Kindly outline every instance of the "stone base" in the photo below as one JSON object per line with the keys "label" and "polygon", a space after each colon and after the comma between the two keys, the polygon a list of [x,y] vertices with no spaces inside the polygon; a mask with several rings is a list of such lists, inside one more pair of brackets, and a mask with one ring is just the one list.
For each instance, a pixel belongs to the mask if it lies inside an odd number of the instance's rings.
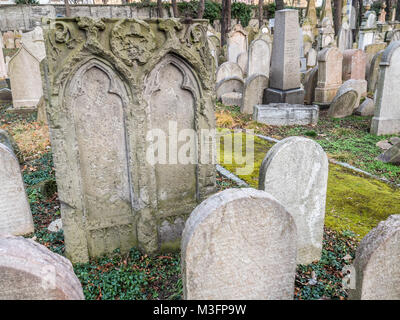
{"label": "stone base", "polygon": [[227,106],[241,106],[242,102],[242,94],[238,92],[228,92],[230,93],[226,93],[221,96],[221,103]]}
{"label": "stone base", "polygon": [[336,87],[325,88],[321,88],[317,87],[315,90],[315,100],[313,104],[322,105],[329,105],[332,101],[336,95],[337,91],[339,90],[340,86],[334,86]]}
{"label": "stone base", "polygon": [[256,105],[254,108],[253,120],[264,124],[281,126],[290,125],[302,125],[317,124],[319,115],[319,110],[318,106],[312,105],[308,106],[301,104],[275,103],[265,105]]}
{"label": "stone base", "polygon": [[271,88],[269,88],[264,90],[263,101],[264,104],[275,103],[301,104],[305,103],[304,102],[304,91],[302,88],[298,88],[289,90],[283,90]]}
{"label": "stone base", "polygon": [[37,111],[37,108],[10,108],[6,110],[7,113],[16,114],[28,114],[33,113]]}
{"label": "stone base", "polygon": [[391,119],[385,118],[373,117],[371,123],[371,127],[370,132],[373,134],[380,135],[395,134],[399,134],[400,132],[400,119]]}

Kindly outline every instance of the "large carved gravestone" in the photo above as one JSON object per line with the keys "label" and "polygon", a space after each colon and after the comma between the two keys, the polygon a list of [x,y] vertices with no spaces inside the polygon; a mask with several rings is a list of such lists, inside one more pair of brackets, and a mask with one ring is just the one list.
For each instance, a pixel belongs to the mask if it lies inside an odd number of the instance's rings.
{"label": "large carved gravestone", "polygon": [[246,32],[240,24],[236,24],[228,34],[227,47],[227,57],[228,61],[237,63],[237,57],[243,52],[247,52],[248,48],[247,32]]}
{"label": "large carved gravestone", "polygon": [[[214,83],[215,68],[206,37],[207,21],[197,20],[190,24],[183,24],[174,19],[155,20],[74,18],[49,20],[45,31],[47,62],[42,66],[44,77],[49,85],[49,99],[47,109],[66,244],[66,253],[74,261],[87,261],[90,256],[98,256],[118,248],[126,250],[136,245],[146,252],[179,249],[180,237],[186,218],[197,204],[215,190],[215,169],[211,161],[197,162],[207,150],[201,147],[200,130],[214,128]],[[178,158],[177,151],[183,147],[190,149],[189,159]],[[181,137],[182,129],[193,133],[188,142]]]}
{"label": "large carved gravestone", "polygon": [[302,137],[289,137],[281,141],[275,145],[269,150],[262,163],[260,168],[259,185],[259,189],[266,191],[276,198],[288,211],[292,215],[297,227],[297,260],[299,264],[308,264],[320,259],[321,256],[328,175],[328,157],[319,144],[310,139]]}
{"label": "large carved gravestone", "polygon": [[400,107],[398,103],[400,86],[400,40],[392,43],[384,50],[380,64],[379,76],[374,98],[376,108],[371,124],[371,133],[379,135],[400,133]]}
{"label": "large carved gravestone", "polygon": [[283,206],[272,196],[268,193],[250,188],[242,189],[228,189],[210,197],[199,205],[192,213],[187,221],[182,238],[182,274],[185,299],[199,299],[203,300],[214,299],[230,300],[235,299],[260,299],[264,300],[293,299],[296,261],[296,227],[293,219]]}
{"label": "large carved gravestone", "polygon": [[262,39],[256,39],[250,44],[248,62],[247,71],[248,71],[247,75],[250,76],[254,74],[263,74],[269,78],[270,62],[270,58],[271,56],[269,43]]}
{"label": "large carved gravestone", "polygon": [[34,231],[34,227],[30,208],[27,199],[18,161],[11,150],[0,142],[0,180],[1,184],[0,193],[0,234],[22,235],[31,233]]}

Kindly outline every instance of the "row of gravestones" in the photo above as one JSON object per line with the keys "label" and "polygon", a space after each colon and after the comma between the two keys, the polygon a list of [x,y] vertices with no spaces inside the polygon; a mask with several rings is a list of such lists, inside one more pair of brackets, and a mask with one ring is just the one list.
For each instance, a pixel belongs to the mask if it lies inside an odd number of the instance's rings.
{"label": "row of gravestones", "polygon": [[[321,256],[328,169],[327,156],[319,145],[311,140],[299,137],[290,137],[279,142],[268,152],[261,166],[259,181],[259,190],[249,188],[225,190],[210,197],[200,204],[192,213],[186,223],[182,238],[182,273],[185,299],[293,299],[296,264],[306,264],[319,260]],[[350,275],[350,299],[400,299],[400,274],[398,270],[400,247],[400,215],[395,215],[382,222],[363,239],[357,250],[354,265],[346,268],[353,271]]]}
{"label": "row of gravestones", "polygon": [[[320,145],[309,139],[298,137],[289,137],[274,145],[267,154],[260,168],[259,189],[229,189],[211,196],[195,208],[186,222],[182,237],[182,273],[185,299],[293,299],[296,264],[306,264],[319,260],[321,256],[328,172],[328,159]],[[32,218],[26,198],[17,160],[9,148],[0,143],[0,176],[3,186],[0,195],[0,299],[83,299],[82,288],[69,260],[51,252],[45,247],[32,240],[12,235],[32,233],[33,229]],[[391,216],[387,221],[382,222],[363,239],[357,251],[353,274],[355,285],[349,296],[354,299],[400,299],[399,281],[400,275],[396,270],[399,258],[400,216]]]}

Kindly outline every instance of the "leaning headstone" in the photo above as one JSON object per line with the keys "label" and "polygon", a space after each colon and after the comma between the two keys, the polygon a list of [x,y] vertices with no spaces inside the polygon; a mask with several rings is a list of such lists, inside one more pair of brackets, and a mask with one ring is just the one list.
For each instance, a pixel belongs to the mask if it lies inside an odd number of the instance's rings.
{"label": "leaning headstone", "polygon": [[378,226],[371,231],[363,238],[356,251],[356,258],[354,262],[355,289],[351,289],[349,293],[349,298],[353,300],[400,300],[400,274],[399,270],[400,260],[400,248],[399,244],[400,238],[400,215],[391,215],[387,220],[379,223]]}
{"label": "leaning headstone", "polygon": [[210,197],[199,205],[191,214],[186,223],[182,238],[182,270],[184,299],[215,299],[229,300],[233,299],[288,300],[293,299],[296,262],[296,228],[293,219],[283,206],[271,195],[263,191],[247,188],[242,189],[228,189]]}
{"label": "leaning headstone", "polygon": [[384,51],[380,65],[379,77],[374,98],[375,104],[375,113],[371,125],[371,133],[378,135],[389,134],[395,134],[400,133],[400,107],[399,103],[400,83],[400,41],[392,42]]}
{"label": "leaning headstone", "polygon": [[308,70],[305,76],[303,85],[304,87],[305,94],[304,99],[304,103],[308,105],[312,104],[315,99],[315,90],[317,85],[318,79],[318,66]]}
{"label": "leaning headstone", "polygon": [[[178,250],[184,223],[191,211],[204,199],[215,191],[215,167],[212,156],[215,145],[206,139],[207,148],[199,147],[205,140],[201,132],[212,132],[215,127],[215,74],[213,59],[207,41],[207,21],[203,20],[187,24],[174,19],[92,19],[87,17],[53,19],[43,27],[47,56],[43,63],[46,92],[46,106],[64,231],[66,255],[74,262],[87,262],[89,258],[110,254],[119,247],[122,253],[135,246],[147,253]],[[52,27],[54,23],[62,25],[66,33]],[[172,146],[165,150],[164,145]]]}
{"label": "leaning headstone", "polygon": [[22,237],[6,236],[0,236],[0,300],[84,300],[83,290],[80,282],[74,273],[72,265],[70,261],[62,256],[52,252],[44,246],[30,239],[26,239]]}
{"label": "leaning headstone", "polygon": [[237,77],[243,79],[243,72],[240,66],[235,62],[229,62],[229,61],[224,63],[219,66],[216,72],[216,83],[217,83],[222,80],[231,77]]}
{"label": "leaning headstone", "polygon": [[370,92],[375,93],[376,88],[379,74],[380,67],[380,63],[384,52],[384,50],[382,50],[376,54],[371,61],[367,80],[368,80],[367,90]]}
{"label": "leaning headstone", "polygon": [[3,144],[0,144],[0,179],[1,183],[0,194],[0,234],[25,235],[33,232],[34,228],[32,216],[26,195],[18,161],[11,150]]}
{"label": "leaning headstone", "polygon": [[335,96],[342,83],[342,66],[343,54],[336,48],[333,47],[329,48],[325,48],[319,52],[318,57],[318,79],[317,86],[315,90],[315,99],[314,103],[322,105],[329,105]]}
{"label": "leaning headstone", "polygon": [[300,125],[313,125],[317,124],[319,116],[319,110],[318,106],[306,106],[302,104],[274,103],[264,105],[258,105],[254,106],[253,116],[253,120],[257,122],[262,123],[269,125],[281,126]]}
{"label": "leaning headstone", "polygon": [[385,151],[385,152],[378,156],[377,159],[385,163],[389,163],[398,164],[400,163],[400,143],[396,143]]}
{"label": "leaning headstone", "polygon": [[320,145],[312,140],[302,137],[290,137],[282,140],[276,144],[269,150],[262,163],[260,168],[259,183],[259,189],[267,191],[282,203],[295,220],[297,231],[297,264],[308,264],[313,262],[319,260],[321,256],[327,187],[328,173],[328,159],[326,154]]}
{"label": "leaning headstone", "polygon": [[[358,49],[351,49],[343,51],[342,73],[342,77],[343,81],[351,79],[361,80],[365,80],[366,66],[366,55],[362,50]],[[368,85],[365,81],[365,87]]]}
{"label": "leaning headstone", "polygon": [[275,17],[274,28],[275,32],[274,36],[271,62],[269,87],[264,95],[264,103],[281,103],[302,104],[304,99],[304,91],[301,87],[300,78],[300,44],[299,33],[298,10],[284,9],[276,12]]}
{"label": "leaning headstone", "polygon": [[18,52],[10,59],[8,66],[8,74],[9,74],[12,92],[13,104],[13,109],[35,109],[43,93],[40,69],[40,62],[23,44]]}
{"label": "leaning headstone", "polygon": [[354,109],[358,107],[357,102],[359,102],[359,96],[358,92],[354,89],[350,87],[344,88],[338,91],[329,108],[328,112],[328,116],[334,118],[341,118],[349,116],[353,113]]}
{"label": "leaning headstone", "polygon": [[[346,88],[352,88],[356,90],[359,96],[358,98],[358,102],[359,102],[362,97],[366,97],[367,95],[367,85],[366,80],[361,80],[349,79],[343,83],[339,90]],[[359,106],[359,103],[357,103],[356,108]]]}
{"label": "leaning headstone", "polygon": [[17,157],[20,164],[23,163],[24,159],[22,154],[17,144],[12,136],[6,130],[0,129],[0,144],[2,144],[9,148],[14,154]]}
{"label": "leaning headstone", "polygon": [[359,107],[358,108],[357,107],[356,114],[363,116],[372,116],[374,115],[375,105],[373,99],[367,98],[366,98],[365,99]]}
{"label": "leaning headstone", "polygon": [[264,40],[262,39],[258,39],[253,41],[250,45],[248,57],[247,75],[250,76],[254,74],[263,74],[269,78],[270,66],[270,58],[271,56],[269,44]]}
{"label": "leaning headstone", "polygon": [[237,77],[230,77],[223,79],[216,84],[216,96],[219,101],[223,95],[227,93],[231,93],[233,92],[243,94],[244,84],[243,80],[241,78]]}
{"label": "leaning headstone", "polygon": [[246,79],[244,86],[243,93],[243,97],[241,107],[241,113],[249,114],[253,114],[253,110],[254,106],[262,103],[263,95],[264,90],[268,87],[269,78],[264,74],[254,74]]}
{"label": "leaning headstone", "polygon": [[245,77],[247,76],[248,72],[247,66],[248,64],[248,54],[247,52],[243,52],[238,56],[237,61],[237,63],[240,67],[242,70],[244,78]]}
{"label": "leaning headstone", "polygon": [[236,63],[238,55],[243,52],[247,52],[248,50],[248,46],[247,33],[240,24],[236,24],[228,34],[227,45],[227,57],[228,61]]}

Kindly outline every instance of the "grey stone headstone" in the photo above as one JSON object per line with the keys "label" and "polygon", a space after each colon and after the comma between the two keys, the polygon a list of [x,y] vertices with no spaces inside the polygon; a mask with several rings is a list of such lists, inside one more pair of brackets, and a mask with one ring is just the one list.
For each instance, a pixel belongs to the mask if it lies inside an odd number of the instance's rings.
{"label": "grey stone headstone", "polygon": [[249,77],[246,80],[243,91],[243,97],[241,107],[241,112],[248,114],[253,114],[253,110],[254,106],[262,103],[264,89],[268,88],[269,78],[264,74],[254,74]]}
{"label": "grey stone headstone", "polygon": [[359,102],[359,96],[358,92],[354,89],[350,87],[346,87],[338,91],[337,95],[336,95],[331,104],[328,111],[328,116],[335,118],[341,118],[349,116],[353,113],[354,109],[358,107],[357,102]]}

